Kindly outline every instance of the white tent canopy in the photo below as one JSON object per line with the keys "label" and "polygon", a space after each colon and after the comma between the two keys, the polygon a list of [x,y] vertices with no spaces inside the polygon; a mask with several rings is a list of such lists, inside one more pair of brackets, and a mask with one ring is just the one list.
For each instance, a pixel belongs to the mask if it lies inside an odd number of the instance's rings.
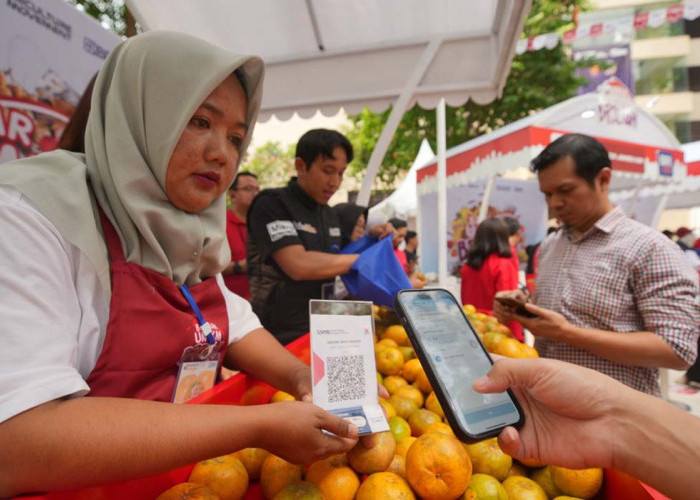
{"label": "white tent canopy", "polygon": [[366,204],[376,172],[403,113],[416,103],[426,108],[434,108],[443,96],[450,105],[461,105],[471,98],[480,103],[488,103],[501,94],[524,19],[531,5],[531,0],[286,0],[211,0],[194,2],[190,0],[127,0],[128,7],[145,30],[163,29],[189,33],[237,53],[259,54],[265,61],[266,67],[261,121],[273,115],[285,120],[295,112],[306,118],[320,110],[325,114],[334,114],[342,108],[352,115],[367,106],[374,111],[386,110],[392,104],[394,109],[373,153],[358,201]]}
{"label": "white tent canopy", "polygon": [[423,139],[418,152],[409,170],[400,185],[396,188],[394,192],[375,206],[371,207],[369,211],[368,223],[371,225],[376,222],[384,222],[393,217],[398,217],[406,220],[416,216],[417,212],[417,199],[416,176],[417,170],[435,158],[435,156],[427,140]]}

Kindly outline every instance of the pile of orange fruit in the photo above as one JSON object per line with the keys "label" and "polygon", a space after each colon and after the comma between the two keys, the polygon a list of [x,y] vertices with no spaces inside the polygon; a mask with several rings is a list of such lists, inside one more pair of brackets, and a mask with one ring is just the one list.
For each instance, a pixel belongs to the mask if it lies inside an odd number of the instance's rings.
{"label": "pile of orange fruit", "polygon": [[[376,307],[374,312],[377,335],[375,349],[378,382],[386,388],[391,397],[380,400],[388,419],[390,431],[377,434],[374,446],[367,449],[361,442],[345,454],[332,456],[306,467],[290,463],[264,450],[251,448],[201,462],[195,466],[188,481],[175,486],[161,495],[158,500],[189,499],[244,499],[251,481],[259,481],[264,498],[279,500],[293,499],[360,500],[400,499],[448,500],[452,499],[491,500],[509,500],[588,499],[594,497],[603,485],[603,470],[598,468],[575,470],[527,461],[516,461],[502,451],[495,437],[471,444],[459,442],[446,421],[440,404],[402,326],[390,310]],[[490,316],[465,305],[465,312],[488,351],[511,357],[537,357],[535,349],[512,338],[509,329]],[[272,402],[293,399],[290,395],[276,393]]]}

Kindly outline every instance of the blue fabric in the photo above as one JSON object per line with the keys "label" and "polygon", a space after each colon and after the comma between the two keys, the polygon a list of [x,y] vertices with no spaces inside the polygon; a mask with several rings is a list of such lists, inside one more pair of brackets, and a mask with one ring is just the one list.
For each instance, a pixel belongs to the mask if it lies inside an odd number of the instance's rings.
{"label": "blue fabric", "polygon": [[409,280],[394,253],[391,236],[378,241],[366,236],[343,248],[342,253],[361,253],[349,272],[341,277],[344,284],[350,294],[364,300],[369,300],[378,305],[394,308],[393,299],[400,290],[412,288]]}
{"label": "blue fabric", "polygon": [[375,244],[378,240],[369,236],[364,236],[349,244],[340,251],[341,254],[355,254],[360,253]]}

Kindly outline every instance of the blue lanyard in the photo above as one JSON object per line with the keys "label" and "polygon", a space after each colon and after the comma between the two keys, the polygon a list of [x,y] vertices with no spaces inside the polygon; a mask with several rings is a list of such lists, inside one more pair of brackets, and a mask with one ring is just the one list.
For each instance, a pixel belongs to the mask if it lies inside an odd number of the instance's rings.
{"label": "blue lanyard", "polygon": [[191,294],[187,285],[183,283],[183,285],[179,287],[183,295],[186,299],[196,316],[198,323],[202,330],[209,344],[215,344],[215,339],[212,332],[211,327],[208,322],[206,322],[197,304]]}

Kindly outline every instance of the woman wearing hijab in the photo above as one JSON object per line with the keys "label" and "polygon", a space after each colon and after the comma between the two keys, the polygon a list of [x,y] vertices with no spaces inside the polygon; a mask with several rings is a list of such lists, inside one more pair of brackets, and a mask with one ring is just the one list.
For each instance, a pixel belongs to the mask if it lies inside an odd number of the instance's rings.
{"label": "woman wearing hijab", "polygon": [[[24,492],[73,488],[148,475],[247,447],[261,447],[294,462],[307,462],[349,449],[357,440],[356,427],[304,401],[251,407],[170,404],[193,395],[214,378],[221,364],[248,372],[307,402],[310,398],[310,370],[263,329],[246,301],[227,291],[220,274],[230,259],[225,232],[226,194],[250,139],[260,104],[263,68],[260,59],[233,55],[190,36],[165,32],[152,32],[124,41],[109,54],[95,82],[85,137],[85,155],[59,151],[0,165],[0,318],[0,498]],[[183,373],[186,367],[203,359],[217,361],[215,370],[203,371],[196,384]]]}
{"label": "woman wearing hijab", "polygon": [[352,242],[362,237],[365,233],[368,214],[368,208],[363,206],[357,205],[353,203],[340,203],[333,207],[338,217],[340,223],[341,237],[341,247],[345,247]]}

